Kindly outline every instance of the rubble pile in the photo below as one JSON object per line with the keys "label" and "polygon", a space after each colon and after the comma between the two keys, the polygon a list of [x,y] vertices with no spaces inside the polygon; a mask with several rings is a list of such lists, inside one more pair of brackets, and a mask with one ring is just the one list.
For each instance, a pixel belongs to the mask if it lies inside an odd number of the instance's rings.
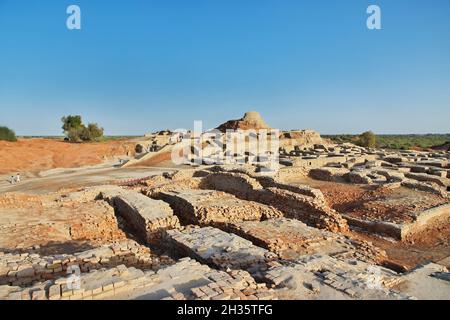
{"label": "rubble pile", "polygon": [[280,289],[294,299],[383,299],[410,299],[414,297],[404,294],[393,289],[394,285],[402,281],[401,277],[391,270],[356,260],[341,260],[325,255],[319,255],[306,256],[285,265],[275,266],[268,270],[265,276],[267,282],[275,287]]}

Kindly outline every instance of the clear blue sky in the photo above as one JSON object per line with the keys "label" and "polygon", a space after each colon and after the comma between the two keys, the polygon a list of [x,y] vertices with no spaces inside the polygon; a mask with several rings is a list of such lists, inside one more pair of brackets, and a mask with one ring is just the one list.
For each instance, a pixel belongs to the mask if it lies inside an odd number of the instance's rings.
{"label": "clear blue sky", "polygon": [[[69,114],[81,114],[85,122],[99,122],[108,134],[139,134],[165,128],[192,128],[194,120],[203,120],[206,128],[214,127],[226,120],[240,117],[246,110],[258,110],[270,125],[283,129],[312,128],[324,133],[357,133],[370,129],[378,133],[407,133],[450,132],[450,0],[341,0],[304,1],[298,0],[160,0],[149,1],[59,0],[49,1],[0,0],[0,125],[10,126],[20,135],[44,135],[61,134],[60,117]],[[382,30],[372,32],[366,28],[366,9],[369,4],[378,4],[382,10]],[[80,5],[82,12],[82,31],[69,31],[66,27],[66,7],[71,4]]]}

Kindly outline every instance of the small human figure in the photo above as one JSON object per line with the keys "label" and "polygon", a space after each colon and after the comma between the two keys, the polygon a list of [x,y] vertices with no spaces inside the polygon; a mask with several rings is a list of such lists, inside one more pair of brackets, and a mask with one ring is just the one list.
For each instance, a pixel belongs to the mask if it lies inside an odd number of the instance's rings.
{"label": "small human figure", "polygon": [[13,176],[11,176],[10,181],[9,180],[10,184],[14,184],[15,182],[15,177]]}
{"label": "small human figure", "polygon": [[20,183],[21,180],[20,173],[17,173],[16,178],[15,176],[15,181],[16,183]]}

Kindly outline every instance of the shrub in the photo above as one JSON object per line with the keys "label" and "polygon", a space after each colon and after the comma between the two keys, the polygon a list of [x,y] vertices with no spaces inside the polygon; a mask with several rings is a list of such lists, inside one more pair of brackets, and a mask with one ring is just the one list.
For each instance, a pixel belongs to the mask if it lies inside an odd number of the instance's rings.
{"label": "shrub", "polygon": [[97,141],[101,138],[102,138],[104,133],[104,129],[100,127],[99,127],[97,123],[90,123],[87,128],[87,130],[89,133],[89,140],[92,140]]}
{"label": "shrub", "polygon": [[4,126],[0,127],[0,140],[10,141],[13,142],[17,141],[17,139],[14,131],[8,128],[9,127],[2,127]]}
{"label": "shrub", "polygon": [[69,129],[67,133],[67,138],[68,138],[70,142],[81,142],[81,137],[84,127],[83,125],[83,127],[73,128]]}
{"label": "shrub", "polygon": [[370,131],[368,131],[363,133],[359,136],[357,144],[360,146],[370,148],[375,148],[377,144],[376,139],[376,137],[374,133]]}
{"label": "shrub", "polygon": [[62,118],[63,125],[62,127],[69,141],[73,142],[90,141],[96,141],[100,140],[103,136],[104,130],[95,123],[91,123],[86,127],[82,122],[81,116],[72,116],[71,115]]}

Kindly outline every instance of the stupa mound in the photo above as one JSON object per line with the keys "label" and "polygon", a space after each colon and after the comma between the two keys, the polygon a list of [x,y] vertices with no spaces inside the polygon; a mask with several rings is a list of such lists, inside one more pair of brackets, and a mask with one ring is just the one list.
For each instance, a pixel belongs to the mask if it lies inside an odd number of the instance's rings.
{"label": "stupa mound", "polygon": [[253,111],[249,111],[251,112],[246,112],[243,118],[236,120],[230,120],[220,125],[217,129],[223,132],[227,130],[235,130],[239,129],[243,130],[256,129],[256,130],[263,129],[270,129],[269,125],[264,121],[259,112]]}

